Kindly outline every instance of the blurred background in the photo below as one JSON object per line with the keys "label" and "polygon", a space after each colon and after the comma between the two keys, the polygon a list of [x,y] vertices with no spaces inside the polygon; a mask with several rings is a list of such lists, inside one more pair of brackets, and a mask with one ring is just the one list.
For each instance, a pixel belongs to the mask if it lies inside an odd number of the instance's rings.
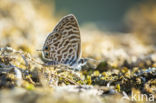
{"label": "blurred background", "polygon": [[125,59],[130,58],[133,56],[135,57],[147,55],[151,53],[155,52],[156,38],[156,0],[98,0],[94,1],[86,0],[68,0],[64,1],[60,0],[1,0],[0,7],[0,47],[10,46],[10,47],[27,52],[31,54],[35,57],[41,56],[41,53],[35,50],[42,49],[43,44],[47,36],[53,29],[59,20],[64,16],[71,13],[76,16],[80,25],[80,29],[82,41],[82,57],[92,57],[96,59],[111,58],[121,57]]}
{"label": "blurred background", "polygon": [[[65,2],[62,2],[62,0],[55,0],[55,6],[56,4],[55,10],[56,8],[55,13],[56,15],[63,14],[74,13],[77,17],[78,15],[79,23],[83,25],[84,24],[87,22],[91,23],[95,23],[98,27],[100,30],[109,31],[113,31],[117,32],[122,31],[122,32],[127,31],[127,29],[124,24],[124,20],[125,16],[130,9],[147,0],[95,0],[97,1],[93,0],[92,1],[88,0],[78,0],[80,1],[74,0],[69,0]],[[50,3],[50,0],[49,1]]]}

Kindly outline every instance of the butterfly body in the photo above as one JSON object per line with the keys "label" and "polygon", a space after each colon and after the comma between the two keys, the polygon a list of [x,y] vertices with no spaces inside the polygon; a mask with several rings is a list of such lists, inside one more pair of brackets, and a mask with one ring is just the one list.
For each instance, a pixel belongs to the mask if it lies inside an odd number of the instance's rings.
{"label": "butterfly body", "polygon": [[[47,63],[47,65],[57,65],[59,64],[68,66],[74,68],[79,68],[79,67],[81,64],[82,66],[81,61],[85,61],[86,60],[80,59],[81,55],[81,41],[79,28],[78,23],[75,16],[71,14],[70,14],[61,19],[54,29],[48,36],[44,44],[42,51],[43,58]],[[84,62],[83,64],[85,64]]]}

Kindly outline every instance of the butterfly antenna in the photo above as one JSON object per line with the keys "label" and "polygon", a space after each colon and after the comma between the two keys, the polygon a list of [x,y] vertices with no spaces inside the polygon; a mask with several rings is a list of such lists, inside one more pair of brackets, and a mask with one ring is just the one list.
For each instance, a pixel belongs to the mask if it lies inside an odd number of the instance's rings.
{"label": "butterfly antenna", "polygon": [[36,51],[44,51],[40,49],[41,50],[37,49]]}

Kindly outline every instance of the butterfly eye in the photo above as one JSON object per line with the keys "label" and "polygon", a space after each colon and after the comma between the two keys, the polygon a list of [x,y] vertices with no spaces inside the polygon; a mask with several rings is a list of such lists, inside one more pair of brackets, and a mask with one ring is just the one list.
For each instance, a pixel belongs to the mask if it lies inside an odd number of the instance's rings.
{"label": "butterfly eye", "polygon": [[46,45],[45,50],[48,50],[48,47]]}

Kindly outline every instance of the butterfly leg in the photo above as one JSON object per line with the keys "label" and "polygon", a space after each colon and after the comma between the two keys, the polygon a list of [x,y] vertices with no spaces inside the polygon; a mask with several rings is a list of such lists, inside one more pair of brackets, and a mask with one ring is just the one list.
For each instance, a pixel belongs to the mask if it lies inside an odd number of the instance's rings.
{"label": "butterfly leg", "polygon": [[86,64],[88,60],[87,58],[81,58],[80,60],[79,58],[78,65],[82,66]]}
{"label": "butterfly leg", "polygon": [[71,67],[75,70],[81,71],[79,70],[81,70],[81,66],[85,65],[87,63],[88,59],[84,58],[82,58],[78,60],[76,64]]}

